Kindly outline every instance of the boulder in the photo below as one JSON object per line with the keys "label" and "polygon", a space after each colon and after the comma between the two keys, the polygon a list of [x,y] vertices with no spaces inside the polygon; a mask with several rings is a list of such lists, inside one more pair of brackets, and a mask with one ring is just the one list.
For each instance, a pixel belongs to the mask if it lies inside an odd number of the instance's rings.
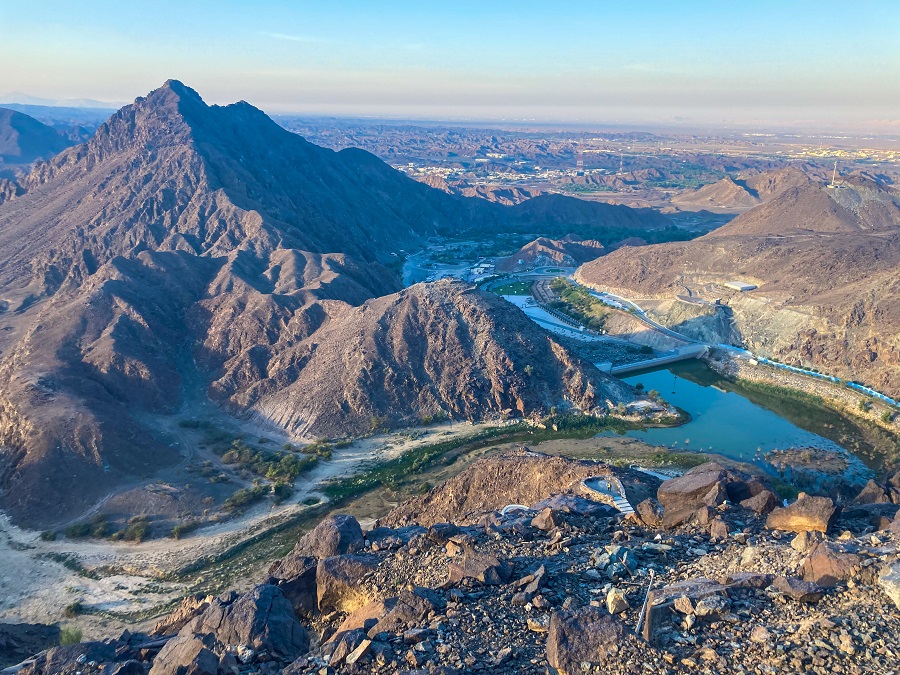
{"label": "boulder", "polygon": [[398,528],[377,527],[365,533],[366,542],[369,542],[374,550],[390,550],[398,548],[409,543],[417,537],[427,536],[428,531],[426,528],[416,525],[412,525]]}
{"label": "boulder", "polygon": [[264,651],[283,661],[292,661],[308,649],[309,639],[306,631],[295,616],[292,606],[279,587],[267,584],[262,584],[241,595],[230,593],[215,599],[203,613],[185,626],[178,636],[195,634],[200,635],[213,634],[218,641],[226,645],[244,645],[257,652]]}
{"label": "boulder", "polygon": [[304,535],[297,543],[288,558],[294,556],[324,558],[357,552],[363,548],[365,543],[361,527],[356,519],[349,515],[332,515],[320,522],[315,528]]}
{"label": "boulder", "polygon": [[891,495],[887,489],[873,480],[869,480],[861,491],[853,501],[856,504],[868,504],[891,503]]}
{"label": "boulder", "polygon": [[153,630],[153,634],[158,635],[170,635],[179,632],[184,625],[203,612],[213,600],[215,596],[200,594],[196,594],[185,597],[180,603],[178,607],[171,613],[158,621]]}
{"label": "boulder", "polygon": [[690,523],[696,519],[697,515],[697,510],[691,506],[681,508],[665,508],[662,524],[663,529],[672,529],[681,525]]}
{"label": "boulder", "polygon": [[899,610],[900,608],[900,562],[895,562],[883,567],[878,577],[878,583],[880,587],[885,593],[894,603]]}
{"label": "boulder", "polygon": [[394,601],[391,609],[373,626],[369,628],[368,635],[373,638],[379,633],[383,632],[398,633],[422,625],[431,613],[446,606],[444,600],[435,592],[429,589],[418,587],[411,590],[405,589]]}
{"label": "boulder", "polygon": [[534,511],[540,511],[546,508],[550,508],[556,511],[582,516],[592,517],[614,516],[618,511],[606,504],[588,499],[578,495],[568,494],[557,494],[530,507]]}
{"label": "boulder", "polygon": [[636,505],[635,509],[638,516],[645,525],[652,528],[657,528],[662,526],[664,513],[662,505],[655,499],[651,498],[647,498]]}
{"label": "boulder", "polygon": [[362,579],[376,568],[376,563],[372,558],[358,555],[338,555],[319,560],[316,573],[317,599],[319,610],[324,612],[334,610],[351,613],[375,599],[369,591],[361,583]]}
{"label": "boulder", "polygon": [[477,552],[470,548],[465,548],[461,562],[451,562],[449,570],[449,582],[458,583],[467,578],[474,579],[486,585],[498,585],[506,583],[511,578],[511,569],[508,564],[491,555]]}
{"label": "boulder", "polygon": [[701,506],[695,513],[695,519],[697,523],[704,526],[708,526],[718,513],[717,509],[707,506]]}
{"label": "boulder", "polygon": [[896,504],[885,502],[878,502],[867,504],[855,504],[847,506],[842,510],[836,523],[840,528],[849,530],[853,532],[861,532],[870,527],[877,529],[885,529],[890,523],[900,509]]}
{"label": "boulder", "polygon": [[710,537],[714,540],[718,540],[722,541],[728,539],[730,533],[728,525],[722,518],[715,518],[710,522],[709,527]]}
{"label": "boulder", "polygon": [[740,506],[754,512],[759,515],[764,515],[769,513],[780,505],[780,501],[776,495],[770,490],[764,489],[756,494],[739,502]]}
{"label": "boulder", "polygon": [[658,629],[663,622],[661,617],[669,616],[672,610],[676,608],[683,613],[693,613],[695,606],[702,600],[708,597],[727,594],[729,587],[707,578],[700,577],[676,582],[667,586],[650,591],[643,623],[643,637],[648,642],[653,643]]}
{"label": "boulder", "polygon": [[784,596],[799,602],[814,603],[819,601],[822,597],[824,593],[823,589],[815,583],[807,581],[794,577],[777,576],[773,583],[773,587]]}
{"label": "boulder", "polygon": [[822,541],[814,544],[810,549],[801,566],[802,578],[823,587],[832,587],[857,575],[861,569],[861,559],[857,554],[840,552],[834,549],[830,543]]}
{"label": "boulder", "polygon": [[716,462],[709,462],[696,467],[687,472],[683,475],[663,482],[658,489],[657,498],[666,511],[687,509],[695,510],[704,505],[711,506],[717,505],[728,496],[724,485],[731,474]]}
{"label": "boulder", "polygon": [[536,528],[543,531],[548,531],[560,527],[563,523],[562,516],[562,512],[554,510],[550,507],[546,507],[537,514],[531,521],[531,525]]}
{"label": "boulder", "polygon": [[827,532],[830,522],[834,515],[835,509],[833,501],[826,497],[813,497],[801,492],[795,502],[786,507],[774,509],[769,515],[766,524],[768,528],[794,532],[813,531]]}
{"label": "boulder", "polygon": [[801,553],[806,553],[815,545],[823,541],[824,541],[824,536],[821,532],[815,531],[802,531],[795,536],[791,542],[791,547],[795,550]]}
{"label": "boulder", "polygon": [[168,641],[153,661],[153,665],[150,671],[150,675],[217,675],[221,661],[215,650],[222,648],[211,633],[204,636],[194,634],[183,629],[177,636]]}
{"label": "boulder", "polygon": [[589,607],[575,611],[559,611],[552,613],[550,621],[546,649],[547,658],[550,665],[563,675],[573,675],[614,663],[626,630],[619,619],[596,608]]}
{"label": "boulder", "polygon": [[18,675],[75,675],[85,670],[84,664],[88,662],[94,662],[98,664],[108,664],[115,659],[115,645],[99,642],[86,642],[72,645],[54,647],[45,653],[38,656],[32,664],[25,666]]}
{"label": "boulder", "polygon": [[338,633],[329,641],[330,659],[328,662],[331,667],[336,667],[342,664],[361,644],[366,643],[371,644],[364,630],[359,629],[352,630]]}
{"label": "boulder", "polygon": [[270,569],[271,576],[269,582],[279,586],[293,608],[296,615],[303,618],[311,618],[316,612],[318,607],[316,577],[318,559],[311,556],[300,556],[292,554],[282,560],[275,563]]}
{"label": "boulder", "polygon": [[623,593],[612,586],[609,591],[606,598],[606,605],[609,613],[614,615],[625,611],[630,607]]}
{"label": "boulder", "polygon": [[363,629],[367,631],[375,625],[395,607],[397,602],[397,598],[389,598],[382,600],[374,600],[361,607],[348,615],[338,628],[335,634],[357,629]]}
{"label": "boulder", "polygon": [[428,537],[435,543],[439,545],[444,545],[449,541],[451,537],[458,535],[460,531],[458,526],[452,523],[436,523],[427,529]]}

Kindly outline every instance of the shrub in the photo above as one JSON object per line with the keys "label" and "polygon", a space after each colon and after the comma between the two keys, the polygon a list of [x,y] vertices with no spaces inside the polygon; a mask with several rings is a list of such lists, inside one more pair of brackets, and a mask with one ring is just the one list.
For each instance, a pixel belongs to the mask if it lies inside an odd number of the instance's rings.
{"label": "shrub", "polygon": [[43,531],[40,536],[41,540],[46,541],[55,541],[57,537],[56,532],[52,531]]}
{"label": "shrub", "polygon": [[893,414],[890,410],[886,410],[881,413],[880,419],[882,422],[888,424],[892,422],[893,418]]}
{"label": "shrub", "polygon": [[269,487],[264,485],[257,485],[252,488],[247,488],[239,490],[230,496],[223,505],[225,509],[233,512],[246,507],[260,501],[266,497],[269,492]]}
{"label": "shrub", "polygon": [[[65,607],[64,611],[64,615],[68,618],[73,618],[82,613],[84,609],[82,602],[80,600],[76,600]],[[80,635],[78,640],[76,642],[80,641]]]}
{"label": "shrub", "polygon": [[63,646],[77,644],[81,642],[83,635],[82,630],[76,626],[65,626],[61,628],[60,639],[60,645]]}
{"label": "shrub", "polygon": [[115,538],[140,543],[146,539],[150,531],[149,517],[142,515],[131,517],[124,529],[116,533]]}
{"label": "shrub", "polygon": [[197,529],[202,524],[198,521],[187,521],[189,522],[181,523],[173,527],[171,534],[172,538],[177,540]]}
{"label": "shrub", "polygon": [[872,409],[872,404],[869,400],[865,399],[860,399],[858,406],[859,410],[863,412],[868,412]]}
{"label": "shrub", "polygon": [[104,515],[97,515],[90,521],[82,521],[69,526],[63,531],[68,538],[81,538],[92,537],[101,538],[109,535],[110,526]]}
{"label": "shrub", "polygon": [[295,490],[291,484],[283,482],[276,482],[272,489],[276,504],[279,504],[292,495]]}

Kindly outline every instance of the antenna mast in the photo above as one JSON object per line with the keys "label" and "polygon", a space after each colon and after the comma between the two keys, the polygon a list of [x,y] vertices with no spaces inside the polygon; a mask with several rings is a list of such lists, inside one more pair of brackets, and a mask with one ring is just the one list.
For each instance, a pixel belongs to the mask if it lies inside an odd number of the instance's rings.
{"label": "antenna mast", "polygon": [[835,161],[834,164],[833,174],[831,183],[828,187],[832,188],[836,188],[837,187],[835,182],[836,176],[837,161]]}

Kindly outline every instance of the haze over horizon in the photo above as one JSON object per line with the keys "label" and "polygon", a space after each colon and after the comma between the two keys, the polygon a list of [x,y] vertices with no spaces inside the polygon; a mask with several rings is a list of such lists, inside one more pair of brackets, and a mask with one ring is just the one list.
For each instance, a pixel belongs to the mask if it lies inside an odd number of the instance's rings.
{"label": "haze over horizon", "polygon": [[649,2],[641,9],[603,3],[577,2],[563,9],[538,2],[458,3],[449,8],[389,1],[375,5],[355,1],[324,7],[317,3],[270,0],[254,4],[252,13],[240,2],[161,2],[124,5],[103,0],[74,4],[55,0],[38,5],[8,4],[0,31],[0,93],[21,92],[41,98],[130,101],[171,78],[181,79],[215,104],[244,99],[270,112],[443,119],[469,118],[548,121],[777,125],[893,131],[900,127],[900,78],[900,48],[895,38],[900,10],[893,2],[865,2],[851,13],[839,2],[764,2],[738,7],[709,2],[692,3],[689,11],[666,2]]}

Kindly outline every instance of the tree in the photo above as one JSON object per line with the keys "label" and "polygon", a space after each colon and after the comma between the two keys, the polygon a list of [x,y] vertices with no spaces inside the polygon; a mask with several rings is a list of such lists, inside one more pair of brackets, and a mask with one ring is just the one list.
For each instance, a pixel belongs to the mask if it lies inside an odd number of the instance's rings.
{"label": "tree", "polygon": [[524,369],[524,371],[525,375],[529,376],[533,375],[534,371],[534,367],[531,364],[527,364]]}

